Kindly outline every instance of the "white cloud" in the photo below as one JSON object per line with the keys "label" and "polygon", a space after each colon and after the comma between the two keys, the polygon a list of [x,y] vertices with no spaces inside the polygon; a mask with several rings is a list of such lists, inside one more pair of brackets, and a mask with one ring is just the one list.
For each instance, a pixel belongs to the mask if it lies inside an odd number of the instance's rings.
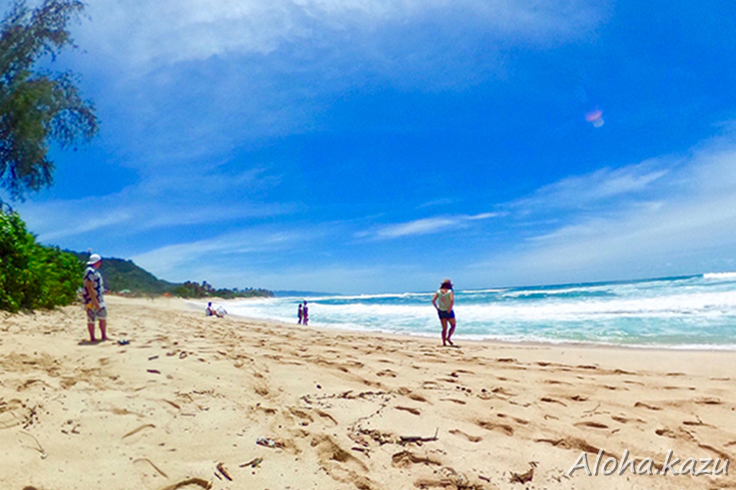
{"label": "white cloud", "polygon": [[420,219],[408,222],[389,225],[378,228],[372,231],[366,231],[358,233],[357,236],[362,237],[368,237],[376,239],[395,239],[409,236],[435,234],[443,231],[468,225],[468,222],[486,220],[498,216],[498,213],[481,213],[483,214],[471,215],[442,216]]}
{"label": "white cloud", "polygon": [[615,196],[628,196],[625,201],[610,200],[593,211],[572,212],[553,230],[537,234],[507,252],[494,257],[482,265],[483,270],[492,271],[504,285],[541,282],[568,282],[697,273],[715,270],[733,261],[736,248],[736,145],[712,141],[686,158],[670,160],[676,163],[668,171],[647,169],[648,165],[635,165],[614,171],[604,170],[585,177],[566,179],[533,195],[534,207],[527,210],[539,212],[544,205],[555,206],[555,200],[563,197],[589,203]]}
{"label": "white cloud", "polygon": [[[274,0],[267,2],[252,0],[163,0],[156,2],[137,0],[100,0],[89,4],[88,11],[93,21],[77,35],[82,45],[94,45],[103,52],[126,58],[132,67],[159,66],[232,54],[267,55],[286,45],[308,44],[315,47],[329,45],[337,39],[363,42],[384,29],[395,32],[417,23],[427,23],[437,19],[445,24],[443,29],[459,33],[476,30],[486,35],[494,33],[499,37],[533,41],[538,39],[576,37],[588,31],[599,22],[605,11],[580,0],[515,2],[511,0],[459,0],[452,2],[445,0],[377,0],[369,2],[357,0]],[[374,37],[370,44],[376,47],[381,43]]]}
{"label": "white cloud", "polygon": [[260,171],[240,173],[229,177],[221,174],[205,175],[186,175],[175,173],[147,179],[139,184],[109,195],[70,200],[29,201],[16,205],[25,220],[42,243],[73,243],[86,237],[94,239],[94,233],[103,231],[113,236],[130,235],[163,228],[203,224],[211,225],[269,217],[293,213],[298,209],[291,203],[265,202],[258,198],[261,189],[270,187],[269,177],[261,177]]}
{"label": "white cloud", "polygon": [[160,247],[132,257],[133,261],[157,275],[168,277],[181,277],[180,270],[191,271],[202,268],[198,264],[217,265],[220,272],[238,268],[235,264],[246,254],[250,257],[249,263],[255,262],[252,255],[263,253],[271,253],[289,248],[304,241],[304,236],[296,232],[273,231],[254,229],[250,229],[231,233],[226,233],[218,235],[212,238]]}
{"label": "white cloud", "polygon": [[666,177],[673,165],[670,161],[652,160],[616,169],[604,168],[583,176],[572,176],[541,188],[529,197],[509,203],[506,207],[522,214],[553,210],[557,212],[564,209],[579,209],[601,205],[610,205],[612,200],[630,197],[635,199],[652,190],[656,184]]}

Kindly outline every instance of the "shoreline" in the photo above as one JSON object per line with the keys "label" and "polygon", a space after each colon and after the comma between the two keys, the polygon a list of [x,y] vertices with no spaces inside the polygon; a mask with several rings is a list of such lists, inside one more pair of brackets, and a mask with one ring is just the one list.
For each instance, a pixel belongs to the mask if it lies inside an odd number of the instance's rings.
{"label": "shoreline", "polygon": [[[670,449],[680,458],[722,458],[736,455],[734,372],[736,357],[724,352],[653,350],[464,341],[459,348],[441,347],[439,339],[352,331],[257,320],[207,317],[178,299],[135,299],[108,297],[110,339],[129,339],[128,346],[110,342],[88,344],[83,310],[78,307],[4,317],[0,339],[0,482],[3,487],[65,490],[99,488],[164,490],[185,482],[201,481],[180,488],[324,489],[467,488],[496,490],[673,488],[671,477],[640,476],[590,477],[583,472],[567,473],[583,453],[592,462],[599,450],[617,458],[627,449],[635,460],[650,457],[660,465]],[[679,477],[679,486],[700,490],[736,487],[734,475]],[[533,467],[532,478],[525,487],[513,482],[513,475],[523,475]],[[226,468],[230,482],[218,468]]]}
{"label": "shoreline", "polygon": [[[618,357],[625,354],[623,361],[662,367],[672,365],[670,371],[674,371],[677,364],[684,361],[691,365],[700,366],[712,357],[719,359],[719,367],[711,367],[707,369],[717,369],[723,377],[736,372],[736,357],[733,350],[721,349],[677,349],[654,346],[633,347],[625,345],[616,345],[593,343],[518,342],[497,340],[464,339],[456,333],[455,338],[476,348],[488,351],[496,349],[508,351],[544,350],[549,353],[555,353],[561,358],[565,352],[572,352],[587,362],[594,362],[600,355],[614,365]],[[361,330],[357,330],[313,324],[307,326],[270,319],[265,319],[228,314],[227,317],[234,321],[248,325],[256,324],[267,325],[275,328],[291,330],[313,330],[321,334],[331,336],[362,336],[377,340],[386,340],[410,342],[417,342],[424,345],[431,345],[443,349],[440,345],[440,328],[438,324],[436,336]],[[181,300],[182,310],[189,312],[198,312],[198,309],[189,309],[183,302],[188,300]],[[446,349],[451,351],[456,349],[448,346]],[[175,301],[179,298],[169,298]],[[678,356],[672,354],[683,354]]]}
{"label": "shoreline", "polygon": [[[736,353],[736,344],[704,344],[700,345],[686,344],[628,344],[600,343],[585,341],[578,342],[565,340],[558,341],[530,340],[508,340],[489,338],[470,338],[457,331],[453,338],[466,342],[519,346],[529,345],[542,347],[547,346],[594,348],[606,348],[626,350],[691,352],[719,352]],[[371,334],[412,338],[419,339],[434,339],[436,335],[429,333],[403,333],[388,331],[361,330],[340,326],[329,326],[318,323],[311,323],[307,328],[323,329],[328,331],[332,330],[345,333],[366,334]],[[283,327],[304,327],[299,324],[286,322],[276,319],[252,317],[235,314],[228,312],[229,317],[246,322],[265,322]],[[440,328],[438,324],[437,331],[437,337],[440,333]],[[186,311],[199,311],[193,308]],[[225,301],[220,301],[225,305]]]}

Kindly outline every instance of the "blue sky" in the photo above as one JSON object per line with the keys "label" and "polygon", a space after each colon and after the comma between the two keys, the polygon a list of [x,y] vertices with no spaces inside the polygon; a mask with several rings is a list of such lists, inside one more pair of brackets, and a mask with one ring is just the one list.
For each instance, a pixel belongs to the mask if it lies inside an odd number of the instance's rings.
{"label": "blue sky", "polygon": [[433,290],[443,277],[451,277],[459,289],[627,279],[736,270],[736,3],[729,1],[640,1],[363,0],[96,0],[87,6],[88,18],[72,27],[79,49],[60,56],[52,67],[79,72],[84,95],[94,101],[103,126],[94,142],[74,152],[51,151],[57,165],[54,186],[15,205],[41,242],[133,260],[162,279],[207,281],[219,287],[258,287],[356,293]]}

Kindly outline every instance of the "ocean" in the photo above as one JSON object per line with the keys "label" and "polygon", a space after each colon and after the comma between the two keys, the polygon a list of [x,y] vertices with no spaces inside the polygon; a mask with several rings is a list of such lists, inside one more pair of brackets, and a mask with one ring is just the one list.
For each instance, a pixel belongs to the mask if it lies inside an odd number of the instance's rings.
{"label": "ocean", "polygon": [[[453,339],[494,340],[517,342],[574,343],[683,349],[736,349],[736,273],[715,273],[694,276],[635,281],[536,287],[502,288],[479,290],[456,290],[457,329]],[[310,325],[355,330],[439,337],[440,324],[431,302],[433,292],[408,292],[397,294],[353,295],[327,295],[311,297],[280,297],[228,303],[227,308],[230,314],[253,318],[271,319],[296,324],[298,303],[306,299],[309,305]]]}

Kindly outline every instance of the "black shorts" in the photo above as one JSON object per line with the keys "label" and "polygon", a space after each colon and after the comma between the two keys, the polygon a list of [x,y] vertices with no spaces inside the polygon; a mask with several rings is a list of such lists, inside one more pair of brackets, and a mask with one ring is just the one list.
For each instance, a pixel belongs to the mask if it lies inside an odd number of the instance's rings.
{"label": "black shorts", "polygon": [[454,310],[447,311],[439,310],[438,309],[438,314],[440,319],[454,319],[455,315]]}

